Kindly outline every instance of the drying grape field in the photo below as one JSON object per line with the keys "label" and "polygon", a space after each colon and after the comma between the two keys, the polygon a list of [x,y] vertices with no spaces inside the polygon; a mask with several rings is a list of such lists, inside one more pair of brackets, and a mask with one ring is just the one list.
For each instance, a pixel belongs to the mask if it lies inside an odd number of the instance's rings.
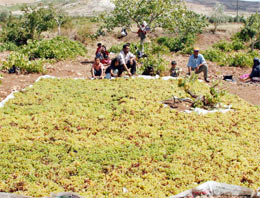
{"label": "drying grape field", "polygon": [[[33,87],[15,94],[15,98],[9,101],[0,111],[0,192],[10,192],[32,196],[48,196],[51,192],[72,191],[87,197],[166,197],[198,185],[209,180],[230,183],[255,188],[260,186],[259,166],[260,138],[260,114],[259,107],[250,105],[238,97],[228,94],[224,95],[223,104],[233,105],[233,111],[225,114],[218,113],[203,115],[193,113],[189,114],[166,107],[160,102],[173,96],[186,97],[185,92],[178,88],[177,81],[172,80],[118,79],[109,81],[105,80],[97,81],[65,79],[45,79],[35,83]],[[208,87],[203,83],[195,82],[194,89],[197,93],[208,92]]]}

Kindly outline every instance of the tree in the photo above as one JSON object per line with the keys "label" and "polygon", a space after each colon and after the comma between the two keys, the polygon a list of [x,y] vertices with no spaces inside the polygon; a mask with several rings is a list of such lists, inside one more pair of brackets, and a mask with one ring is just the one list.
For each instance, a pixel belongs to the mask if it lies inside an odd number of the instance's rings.
{"label": "tree", "polygon": [[114,28],[119,27],[131,28],[132,24],[136,24],[139,29],[145,20],[147,24],[153,31],[156,27],[161,27],[170,31],[174,33],[182,34],[187,33],[187,22],[193,21],[189,24],[194,28],[195,27],[196,33],[201,26],[197,26],[197,14],[195,18],[189,18],[196,15],[191,14],[192,12],[187,10],[183,3],[179,0],[123,0],[114,0],[115,9],[109,14],[99,16],[100,20],[102,24],[100,28],[96,33],[103,34],[107,31],[112,31]]}
{"label": "tree", "polygon": [[257,12],[256,14],[250,16],[246,22],[245,24],[246,28],[250,29],[251,46],[251,50],[253,51],[254,50],[256,45],[257,45],[257,48],[260,49],[260,44],[259,46],[260,40],[260,16]]}
{"label": "tree", "polygon": [[213,13],[211,17],[211,19],[214,25],[213,34],[215,34],[219,25],[225,21],[224,8],[224,6],[220,3],[216,3],[215,7],[214,8]]}
{"label": "tree", "polygon": [[24,21],[24,26],[27,30],[30,35],[32,40],[39,37],[42,32],[46,31],[55,27],[55,15],[56,13],[54,9],[50,7],[51,8],[38,8],[26,7],[21,10],[25,12],[24,16],[25,20]]}
{"label": "tree", "polygon": [[57,25],[58,29],[58,34],[60,37],[61,33],[61,29],[62,25],[66,24],[69,20],[69,18],[63,10],[59,9],[57,10],[56,11],[54,17],[54,19]]}
{"label": "tree", "polygon": [[253,14],[249,17],[248,17],[244,23],[244,27],[242,29],[237,35],[237,37],[241,40],[245,42],[250,42],[251,50],[253,51],[255,48],[260,49],[260,14],[256,13],[257,14]]}
{"label": "tree", "polygon": [[39,8],[25,7],[21,9],[24,13],[24,14],[18,18],[13,16],[9,16],[9,17],[6,24],[3,28],[3,37],[4,41],[9,42],[13,42],[17,44],[18,45],[23,45],[27,43],[27,40],[32,39],[32,40],[39,39],[41,33],[57,26],[55,19],[56,13],[55,9],[51,8]]}
{"label": "tree", "polygon": [[0,22],[6,22],[8,18],[9,14],[9,12],[5,10],[3,11],[1,11],[0,14]]}

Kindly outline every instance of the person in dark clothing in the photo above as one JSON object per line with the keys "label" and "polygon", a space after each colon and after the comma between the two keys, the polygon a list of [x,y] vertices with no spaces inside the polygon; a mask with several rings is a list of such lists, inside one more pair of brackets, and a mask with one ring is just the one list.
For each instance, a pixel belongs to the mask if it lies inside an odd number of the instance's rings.
{"label": "person in dark clothing", "polygon": [[98,47],[95,54],[96,54],[97,57],[98,53],[100,53],[102,46],[102,44],[100,43],[98,43],[97,46]]}
{"label": "person in dark clothing", "polygon": [[260,82],[260,59],[256,58],[254,58],[254,63],[251,74],[246,78],[242,80],[244,81],[251,80],[253,81],[257,81]]}
{"label": "person in dark clothing", "polygon": [[118,77],[118,73],[120,64],[120,60],[118,58],[114,58],[112,61],[110,66],[106,69],[105,74],[105,78],[107,79],[111,79],[111,77]]}
{"label": "person in dark clothing", "polygon": [[[129,71],[130,68],[130,70],[131,76],[136,74],[136,61],[133,61],[132,64],[130,60],[129,60],[126,65]],[[126,71],[125,67],[123,66],[125,65],[120,65],[119,68],[118,73],[119,78],[125,70]]]}

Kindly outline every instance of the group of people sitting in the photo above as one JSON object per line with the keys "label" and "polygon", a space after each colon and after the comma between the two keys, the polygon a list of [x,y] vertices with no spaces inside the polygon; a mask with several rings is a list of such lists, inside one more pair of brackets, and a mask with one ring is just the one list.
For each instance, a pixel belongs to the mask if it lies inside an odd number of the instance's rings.
{"label": "group of people sitting", "polygon": [[[111,79],[111,77],[122,77],[123,72],[127,72],[127,75],[131,76],[136,74],[136,68],[137,64],[135,55],[130,52],[130,44],[128,43],[124,45],[122,50],[117,57],[110,61],[109,54],[106,50],[106,46],[103,46],[99,43],[97,48],[95,60],[91,70],[92,78],[97,79]],[[196,75],[202,72],[204,73],[204,80],[209,83],[208,76],[208,67],[203,55],[199,54],[199,48],[194,48],[194,54],[190,56],[188,64],[188,75],[190,75],[191,71],[195,71]],[[177,62],[172,60],[171,65],[170,73],[172,77],[177,77],[180,75],[181,69],[177,67]],[[106,69],[104,65],[107,65]]]}
{"label": "group of people sitting", "polygon": [[[123,72],[127,72],[127,75],[132,76],[136,74],[137,63],[136,62],[136,58],[134,54],[130,52],[130,44],[128,43],[124,45],[122,50],[117,57],[111,60],[105,46],[99,43],[97,48],[95,60],[91,70],[92,78],[97,79],[111,79],[111,77],[122,77]],[[208,66],[206,61],[202,54],[199,53],[200,50],[198,48],[194,48],[193,54],[189,58],[189,60],[187,65],[188,71],[187,75],[190,75],[193,70],[196,74],[203,73],[205,82],[209,83],[208,74]],[[254,65],[251,74],[247,76],[244,80],[251,80],[256,77],[260,77],[260,60],[256,58],[254,60]],[[173,77],[177,77],[180,75],[181,69],[177,67],[177,62],[172,60],[171,64],[170,75]]]}
{"label": "group of people sitting", "polygon": [[[111,77],[121,77],[124,71],[126,71],[129,76],[135,75],[136,73],[136,59],[135,55],[130,52],[130,45],[129,43],[124,45],[122,50],[116,58],[112,59],[112,61],[107,61],[109,57],[104,64],[103,57],[99,55],[99,53],[96,53],[95,61],[94,62],[91,70],[92,78],[97,79],[103,79],[103,78],[107,79],[111,79]],[[101,49],[97,48],[97,52],[99,51],[103,54],[105,52],[101,52],[102,46]],[[104,65],[108,65],[105,69]]]}

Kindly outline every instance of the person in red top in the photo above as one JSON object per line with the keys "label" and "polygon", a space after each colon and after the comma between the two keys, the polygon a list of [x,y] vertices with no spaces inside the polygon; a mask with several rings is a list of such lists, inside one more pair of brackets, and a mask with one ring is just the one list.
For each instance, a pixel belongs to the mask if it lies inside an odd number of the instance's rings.
{"label": "person in red top", "polygon": [[106,65],[110,65],[111,63],[111,61],[109,57],[109,53],[106,49],[106,46],[103,45],[101,48],[100,52],[95,56],[98,58],[100,58],[102,64]]}
{"label": "person in red top", "polygon": [[139,29],[137,33],[138,35],[139,38],[140,36],[141,53],[142,56],[144,53],[144,42],[146,38],[147,30],[147,22],[146,24],[145,20]]}
{"label": "person in red top", "polygon": [[102,48],[102,44],[100,43],[98,43],[97,46],[98,47],[96,51],[96,57],[99,52],[100,54],[100,52]]}
{"label": "person in red top", "polygon": [[97,79],[103,79],[104,77],[104,67],[102,63],[101,63],[99,58],[96,57],[91,70],[92,78]]}

